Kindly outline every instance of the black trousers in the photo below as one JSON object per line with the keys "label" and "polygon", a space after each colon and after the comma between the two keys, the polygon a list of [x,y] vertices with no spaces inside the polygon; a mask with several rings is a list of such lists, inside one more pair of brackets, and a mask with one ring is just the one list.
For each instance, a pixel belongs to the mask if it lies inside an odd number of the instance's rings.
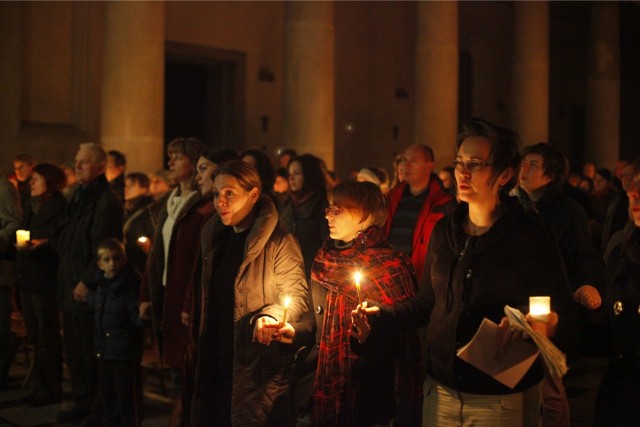
{"label": "black trousers", "polygon": [[66,361],[69,371],[72,389],[71,399],[77,405],[90,410],[97,410],[97,397],[98,363],[95,356],[94,343],[94,314],[81,314],[63,313],[63,341]]}
{"label": "black trousers", "polygon": [[101,401],[104,412],[104,426],[111,426],[134,427],[139,426],[141,418],[139,412],[140,406],[140,378],[139,361],[135,360],[107,361],[101,360],[99,363],[99,388]]}
{"label": "black trousers", "polygon": [[21,291],[22,311],[29,341],[35,345],[34,375],[36,382],[35,394],[38,398],[56,402],[61,399],[62,355],[62,340],[60,334],[60,317],[55,295],[25,291]]}

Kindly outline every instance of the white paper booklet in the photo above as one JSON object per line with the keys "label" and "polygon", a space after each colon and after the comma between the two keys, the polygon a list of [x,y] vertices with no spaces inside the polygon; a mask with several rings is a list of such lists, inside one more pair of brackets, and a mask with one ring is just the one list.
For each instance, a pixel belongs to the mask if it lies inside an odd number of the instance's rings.
{"label": "white paper booklet", "polygon": [[509,388],[514,388],[530,368],[540,352],[536,346],[524,340],[516,340],[511,343],[504,352],[498,352],[498,325],[485,317],[470,342],[457,351],[458,357],[489,375]]}

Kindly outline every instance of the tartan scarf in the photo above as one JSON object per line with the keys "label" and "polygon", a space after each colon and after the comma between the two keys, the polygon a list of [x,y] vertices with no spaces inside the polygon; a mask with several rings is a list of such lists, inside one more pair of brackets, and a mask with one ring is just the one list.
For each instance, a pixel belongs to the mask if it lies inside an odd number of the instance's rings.
{"label": "tartan scarf", "polygon": [[311,279],[327,290],[324,319],[322,327],[313,399],[314,403],[314,425],[350,426],[354,424],[355,406],[358,388],[357,379],[359,374],[354,371],[358,357],[350,350],[351,311],[358,305],[357,293],[354,281],[354,273],[357,269],[362,273],[361,290],[363,300],[367,299],[390,305],[408,298],[414,294],[416,288],[415,275],[410,259],[404,254],[394,250],[384,236],[380,227],[375,226],[366,230],[362,236],[356,238],[352,246],[342,249],[336,248],[333,240],[328,238],[316,255],[312,268]]}

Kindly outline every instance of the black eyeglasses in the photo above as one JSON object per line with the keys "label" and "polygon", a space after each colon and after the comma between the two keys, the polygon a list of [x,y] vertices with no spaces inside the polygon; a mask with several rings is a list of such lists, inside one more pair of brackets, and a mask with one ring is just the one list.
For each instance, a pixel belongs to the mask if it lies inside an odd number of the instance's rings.
{"label": "black eyeglasses", "polygon": [[336,205],[329,205],[329,206],[325,208],[325,215],[331,214],[332,216],[336,216],[340,214],[345,209],[342,207],[340,207]]}
{"label": "black eyeglasses", "polygon": [[467,162],[460,160],[454,160],[452,164],[453,168],[458,171],[464,171],[465,169],[472,173],[476,172],[486,167],[491,166],[491,163],[480,160],[471,160]]}

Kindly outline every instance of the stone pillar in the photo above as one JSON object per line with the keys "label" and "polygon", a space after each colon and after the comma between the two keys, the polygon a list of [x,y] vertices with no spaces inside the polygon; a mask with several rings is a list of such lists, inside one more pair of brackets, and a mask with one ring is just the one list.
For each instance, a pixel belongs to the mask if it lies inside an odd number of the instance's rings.
{"label": "stone pillar", "polygon": [[3,131],[0,135],[0,166],[5,176],[13,174],[13,156],[22,150],[16,146],[16,139],[20,130],[21,120],[20,108],[22,77],[21,63],[22,25],[23,4],[19,2],[0,2],[0,59],[0,94],[0,127]]}
{"label": "stone pillar", "polygon": [[547,142],[549,133],[549,6],[547,1],[525,1],[514,3],[514,53],[513,76],[513,110],[512,125],[520,134],[523,146],[529,145],[540,142]]}
{"label": "stone pillar", "polygon": [[585,146],[584,162],[593,162],[599,167],[606,167],[612,171],[619,156],[620,120],[620,73],[619,8],[617,2],[595,2],[590,4],[591,10],[590,45],[590,57],[587,92]]}
{"label": "stone pillar", "polygon": [[101,141],[106,149],[115,149],[127,154],[127,171],[153,172],[162,166],[164,146],[163,140],[164,84],[164,2],[105,2],[105,26],[101,121]]}
{"label": "stone pillar", "polygon": [[284,78],[284,147],[295,149],[299,153],[311,153],[323,159],[330,170],[334,168],[335,74],[335,47],[334,6],[333,2],[286,2],[286,36]]}
{"label": "stone pillar", "polygon": [[458,23],[458,3],[454,1],[426,1],[417,3],[418,23],[416,54],[415,85],[415,125],[414,142],[426,144],[434,150],[437,170],[451,163],[455,155],[455,142],[458,129],[458,83],[459,68]]}

